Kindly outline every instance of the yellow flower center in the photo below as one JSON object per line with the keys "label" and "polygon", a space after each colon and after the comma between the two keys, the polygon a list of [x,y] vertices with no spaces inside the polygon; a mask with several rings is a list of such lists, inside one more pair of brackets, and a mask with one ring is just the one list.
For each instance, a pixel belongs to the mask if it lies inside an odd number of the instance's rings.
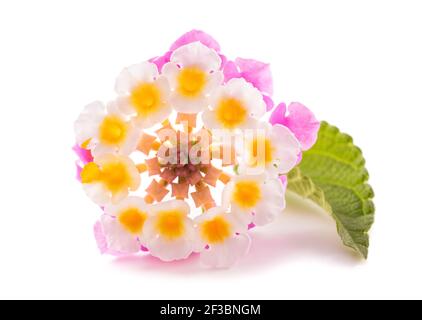
{"label": "yellow flower center", "polygon": [[99,138],[101,142],[107,145],[114,145],[119,144],[125,140],[127,132],[127,124],[120,118],[116,116],[110,115],[104,118],[99,128]]}
{"label": "yellow flower center", "polygon": [[224,128],[229,129],[233,129],[245,122],[247,115],[247,110],[244,106],[241,101],[233,98],[223,98],[219,103],[216,108],[216,117],[220,124],[221,123]]}
{"label": "yellow flower center", "polygon": [[89,143],[91,142],[91,138],[86,140],[80,145],[82,149],[86,149],[87,151]]}
{"label": "yellow flower center", "polygon": [[160,235],[168,240],[172,240],[176,239],[180,237],[184,234],[185,230],[185,226],[184,221],[185,217],[184,213],[178,210],[167,210],[165,211],[161,211],[157,214],[157,218],[155,226],[156,229],[159,234]]}
{"label": "yellow flower center", "polygon": [[249,209],[255,207],[261,198],[261,191],[260,187],[256,181],[250,180],[252,181],[240,181],[236,183],[234,189],[232,197],[233,202],[243,209]]}
{"label": "yellow flower center", "polygon": [[108,163],[102,167],[102,181],[108,190],[114,193],[129,188],[131,184],[131,178],[129,173],[125,164],[121,162],[112,162]]}
{"label": "yellow flower center", "polygon": [[80,174],[82,183],[92,183],[101,182],[110,192],[115,193],[126,190],[132,185],[132,179],[130,174],[127,168],[125,163],[121,162],[111,162],[103,165],[101,169],[98,165],[93,162],[90,162],[84,166]]}
{"label": "yellow flower center", "polygon": [[93,163],[95,162],[90,162],[85,165],[80,174],[82,184],[83,183],[91,183],[99,181],[101,178],[101,171],[97,164]]}
{"label": "yellow flower center", "polygon": [[129,208],[119,214],[118,219],[118,220],[123,227],[129,232],[133,234],[140,234],[142,230],[147,217],[146,213],[141,211],[137,208]]}
{"label": "yellow flower center", "polygon": [[201,236],[207,244],[214,244],[223,243],[226,239],[230,237],[232,233],[230,223],[222,216],[217,216],[210,220],[206,221],[200,225],[200,232]]}
{"label": "yellow flower center", "polygon": [[207,78],[205,72],[200,69],[196,67],[186,67],[181,70],[178,76],[178,92],[182,95],[186,97],[197,97],[202,91],[206,83]]}
{"label": "yellow flower center", "polygon": [[251,141],[249,145],[249,165],[252,166],[264,165],[273,162],[273,151],[274,149],[270,140],[270,139],[266,138],[262,136],[258,136]]}
{"label": "yellow flower center", "polygon": [[142,83],[133,89],[131,93],[130,98],[131,103],[135,108],[139,116],[147,116],[151,114],[156,112],[159,108],[161,104],[161,94],[159,88],[153,83]]}

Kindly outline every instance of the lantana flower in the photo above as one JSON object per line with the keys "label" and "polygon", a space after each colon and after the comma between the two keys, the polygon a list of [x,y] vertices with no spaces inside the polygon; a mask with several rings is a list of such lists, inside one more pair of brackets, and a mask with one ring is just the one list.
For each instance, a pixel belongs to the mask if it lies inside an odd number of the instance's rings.
{"label": "lantana flower", "polygon": [[93,229],[100,252],[117,255],[145,252],[163,261],[185,259],[195,252],[199,252],[201,264],[212,267],[223,268],[231,266],[249,251],[251,228],[268,224],[277,218],[285,207],[285,192],[288,172],[299,163],[302,151],[309,149],[315,142],[319,124],[310,110],[297,102],[290,105],[280,104],[270,116],[267,112],[273,107],[273,85],[269,64],[252,59],[227,59],[216,40],[202,31],[192,30],[175,41],[167,52],[155,58],[124,68],[117,78],[115,86],[117,97],[106,106],[100,102],[94,102],[86,107],[75,123],[78,178],[90,199],[101,207],[102,216]]}
{"label": "lantana flower", "polygon": [[101,217],[100,226],[105,243],[103,244],[99,244],[100,248],[103,248],[104,253],[126,254],[135,253],[139,251],[141,247],[141,240],[143,233],[143,226],[148,217],[149,207],[142,198],[138,197],[130,196],[116,204],[109,204],[104,209],[105,214]]}
{"label": "lantana flower", "polygon": [[199,42],[193,42],[178,48],[171,54],[170,62],[164,65],[162,69],[162,74],[166,76],[169,80],[172,90],[171,102],[175,110],[182,113],[196,113],[204,110],[209,105],[209,96],[223,80],[223,75],[220,70],[221,60],[217,52]]}
{"label": "lantana flower", "polygon": [[90,150],[94,157],[104,154],[111,153],[117,153],[125,155],[129,154],[135,150],[139,137],[139,130],[133,126],[127,118],[120,113],[115,103],[111,102],[106,106],[102,103],[98,101],[86,106],[76,121],[74,126],[77,145],[83,149]]}
{"label": "lantana flower", "polygon": [[263,116],[265,112],[265,105],[262,96],[259,91],[250,84],[241,78],[236,78],[231,80],[224,85],[219,87],[213,96],[210,102],[211,109],[204,112],[202,117],[205,127],[209,129],[224,129],[229,130],[255,128],[257,125],[257,120]]}
{"label": "lantana flower", "polygon": [[94,158],[94,161],[86,164],[83,168],[80,174],[82,183],[87,194],[91,199],[93,201],[99,205],[103,206],[110,203],[116,203],[128,196],[130,190],[134,191],[139,187],[140,181],[139,173],[134,163],[129,157],[112,154],[106,154]]}
{"label": "lantana flower", "polygon": [[233,265],[249,251],[250,243],[250,238],[247,233],[247,225],[236,219],[233,214],[226,212],[226,209],[222,207],[215,207],[208,210],[194,220],[196,228],[196,241],[197,251],[200,252],[200,259],[203,264],[210,267],[225,268]]}
{"label": "lantana flower", "polygon": [[276,178],[272,179],[268,179],[267,174],[263,173],[258,175],[248,175],[244,174],[235,176],[226,186],[223,192],[223,207],[230,207],[230,210],[235,217],[244,224],[254,223],[256,225],[264,225],[273,221],[283,210],[285,206],[284,189],[280,180]]}
{"label": "lantana flower", "polygon": [[187,258],[193,252],[194,236],[193,222],[188,216],[190,212],[190,207],[185,201],[179,200],[172,200],[167,202],[158,203],[151,206],[150,217],[146,222],[143,229],[143,234],[144,244],[153,256],[157,257],[164,261],[169,261]]}
{"label": "lantana flower", "polygon": [[116,81],[115,89],[119,96],[117,101],[121,111],[126,114],[134,117],[134,121],[137,126],[141,128],[148,128],[166,119],[170,114],[172,109],[169,103],[170,88],[167,78],[160,75],[155,64],[150,62],[143,62],[139,64],[130,66],[122,70]]}

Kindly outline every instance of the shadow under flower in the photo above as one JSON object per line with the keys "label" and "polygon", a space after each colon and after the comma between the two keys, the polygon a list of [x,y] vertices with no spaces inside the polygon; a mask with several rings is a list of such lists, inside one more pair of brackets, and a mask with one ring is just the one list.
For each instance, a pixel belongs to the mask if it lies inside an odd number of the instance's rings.
{"label": "shadow under flower", "polygon": [[283,265],[304,260],[325,260],[338,265],[353,267],[363,262],[358,255],[343,245],[337,233],[333,219],[319,208],[311,203],[289,194],[287,198],[288,206],[281,216],[272,224],[251,230],[252,245],[249,254],[242,259],[238,264],[230,269],[219,269],[215,270],[202,267],[199,262],[199,254],[192,254],[188,259],[166,263],[145,253],[137,256],[116,257],[111,263],[121,268],[122,266],[134,271],[151,272],[188,275],[195,275],[205,273],[227,273],[231,275],[254,272],[265,269],[279,267]]}

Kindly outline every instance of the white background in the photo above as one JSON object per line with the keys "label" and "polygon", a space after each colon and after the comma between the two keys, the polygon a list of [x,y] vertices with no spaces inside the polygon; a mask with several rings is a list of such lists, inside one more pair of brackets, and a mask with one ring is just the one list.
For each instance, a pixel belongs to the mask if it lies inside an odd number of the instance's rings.
{"label": "white background", "polygon": [[[0,178],[0,298],[275,298],[422,298],[421,128],[422,92],[422,9],[420,1],[202,1],[15,1],[0,2],[0,135],[1,139]],[[90,202],[74,178],[73,122],[85,104],[97,99],[107,100],[113,97],[114,79],[122,67],[163,53],[176,38],[193,28],[203,29],[218,39],[225,54],[232,58],[238,56],[271,62],[277,101],[300,101],[312,109],[319,119],[325,119],[351,134],[364,152],[376,196],[376,221],[371,233],[369,261],[363,262],[342,245],[336,234],[334,223],[323,213],[304,203],[291,198],[289,208],[275,224],[253,232],[253,244],[250,255],[230,270],[209,271],[198,268],[196,257],[184,262],[163,264],[150,257],[115,259],[98,254],[91,227],[101,212]]]}

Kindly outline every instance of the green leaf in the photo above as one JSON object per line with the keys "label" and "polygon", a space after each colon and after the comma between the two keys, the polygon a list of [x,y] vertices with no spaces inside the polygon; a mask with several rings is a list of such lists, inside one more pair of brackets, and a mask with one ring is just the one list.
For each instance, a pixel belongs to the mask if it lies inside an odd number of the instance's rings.
{"label": "green leaf", "polygon": [[322,122],[315,145],[309,150],[303,153],[303,158],[299,166],[292,170],[288,176],[288,190],[298,194],[313,201],[332,215],[336,222],[338,232],[344,244],[352,248],[366,258],[368,254],[369,240],[368,232],[374,222],[374,205],[372,201],[374,194],[372,188],[367,182],[369,176],[365,166],[365,161],[359,148],[353,144],[353,140],[349,135],[342,133],[335,127],[330,125],[326,122]]}

